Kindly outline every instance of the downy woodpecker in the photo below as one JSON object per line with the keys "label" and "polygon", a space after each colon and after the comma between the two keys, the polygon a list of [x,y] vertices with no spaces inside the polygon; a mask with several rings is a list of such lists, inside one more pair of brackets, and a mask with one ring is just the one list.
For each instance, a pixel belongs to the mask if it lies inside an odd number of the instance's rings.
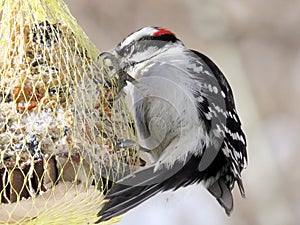
{"label": "downy woodpecker", "polygon": [[139,141],[142,150],[146,149],[153,159],[152,164],[142,168],[118,181],[111,189],[105,197],[108,201],[97,215],[101,218],[96,222],[102,222],[123,214],[158,193],[164,191],[177,189],[195,183],[202,183],[216,199],[229,215],[233,208],[233,202],[232,191],[236,182],[242,196],[245,196],[241,175],[242,170],[247,166],[246,138],[241,128],[241,123],[237,113],[231,88],[225,77],[218,67],[206,56],[196,51],[188,49],[170,30],[158,27],[145,27],[131,34],[118,44],[112,53],[118,68],[130,78],[125,89],[132,99],[133,111],[138,133]]}

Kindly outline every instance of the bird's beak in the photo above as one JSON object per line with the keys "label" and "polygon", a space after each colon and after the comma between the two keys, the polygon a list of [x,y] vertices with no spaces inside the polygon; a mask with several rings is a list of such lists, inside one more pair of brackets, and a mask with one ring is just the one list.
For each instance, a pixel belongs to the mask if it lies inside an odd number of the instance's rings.
{"label": "bird's beak", "polygon": [[103,60],[105,63],[108,59],[116,71],[122,70],[122,68],[120,64],[120,60],[115,56],[117,55],[110,52],[102,52],[99,56],[99,58]]}
{"label": "bird's beak", "polygon": [[110,52],[102,52],[99,57],[105,62],[107,60],[109,60],[112,65],[113,68],[119,76],[125,76],[125,78],[124,78],[126,81],[133,82],[135,81],[135,79],[127,73],[124,69],[126,67],[126,63],[120,61],[117,54],[113,51],[112,53]]}

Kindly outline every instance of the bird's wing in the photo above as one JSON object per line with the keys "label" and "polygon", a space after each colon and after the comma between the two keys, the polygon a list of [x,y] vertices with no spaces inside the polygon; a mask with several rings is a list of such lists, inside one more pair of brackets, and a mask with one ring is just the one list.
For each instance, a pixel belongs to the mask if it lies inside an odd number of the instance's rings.
{"label": "bird's wing", "polygon": [[[215,149],[222,151],[230,166],[235,179],[230,182],[237,181],[242,195],[243,197],[245,195],[240,173],[247,166],[247,162],[246,139],[241,127],[241,122],[238,116],[235,108],[235,104],[232,91],[225,77],[218,67],[206,56],[196,51],[191,51],[195,58],[194,64],[201,63],[190,68],[194,70],[198,68],[203,68],[198,72],[202,74],[194,79],[201,79],[202,86],[200,90],[202,95],[199,99],[198,106],[199,115],[203,117],[202,119],[208,123],[207,126],[211,131],[212,136],[219,142],[219,148]],[[196,91],[200,89],[195,88],[195,96],[200,95]],[[211,154],[208,152],[203,152],[203,158],[207,154]],[[215,184],[215,185],[220,187],[221,191],[223,185]],[[232,184],[229,184],[230,188],[234,188]],[[203,96],[203,92],[208,94]]]}
{"label": "bird's wing", "polygon": [[223,178],[220,178],[211,185],[208,189],[209,192],[216,198],[220,205],[224,208],[227,215],[230,215],[231,211],[232,213],[233,205],[233,197],[231,191],[226,184]]}

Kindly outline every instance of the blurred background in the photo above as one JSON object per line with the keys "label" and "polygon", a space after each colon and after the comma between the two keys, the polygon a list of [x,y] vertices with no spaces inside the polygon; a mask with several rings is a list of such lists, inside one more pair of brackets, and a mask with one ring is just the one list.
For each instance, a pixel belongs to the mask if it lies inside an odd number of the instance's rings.
{"label": "blurred background", "polygon": [[231,217],[227,218],[223,210],[204,188],[194,186],[171,193],[161,194],[143,204],[139,207],[129,212],[118,225],[199,225],[204,224],[217,225],[221,224],[258,225],[263,225],[267,224],[278,225],[300,224],[300,150],[300,109],[299,105],[300,89],[300,1],[296,0],[254,0],[248,1],[226,0],[172,0],[153,0],[149,1],[129,0],[116,1],[110,0],[65,0],[74,15],[89,37],[101,51],[110,50],[119,42],[130,33],[144,26],[155,25],[166,27],[174,31],[187,47],[195,49],[209,56],[221,69],[227,77],[233,89],[238,109],[248,141],[249,165],[243,174],[246,189],[247,199],[241,199],[239,192],[235,189],[235,209]]}

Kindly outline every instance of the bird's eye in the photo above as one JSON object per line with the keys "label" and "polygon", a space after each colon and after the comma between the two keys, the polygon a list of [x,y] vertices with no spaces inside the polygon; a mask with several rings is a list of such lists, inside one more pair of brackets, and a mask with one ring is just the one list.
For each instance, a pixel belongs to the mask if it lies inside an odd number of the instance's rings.
{"label": "bird's eye", "polygon": [[131,54],[132,53],[134,49],[134,45],[128,45],[130,46],[125,47],[123,51],[124,56],[127,56]]}
{"label": "bird's eye", "polygon": [[129,54],[129,53],[131,49],[131,47],[129,46],[127,47],[126,47],[124,52],[126,55]]}

